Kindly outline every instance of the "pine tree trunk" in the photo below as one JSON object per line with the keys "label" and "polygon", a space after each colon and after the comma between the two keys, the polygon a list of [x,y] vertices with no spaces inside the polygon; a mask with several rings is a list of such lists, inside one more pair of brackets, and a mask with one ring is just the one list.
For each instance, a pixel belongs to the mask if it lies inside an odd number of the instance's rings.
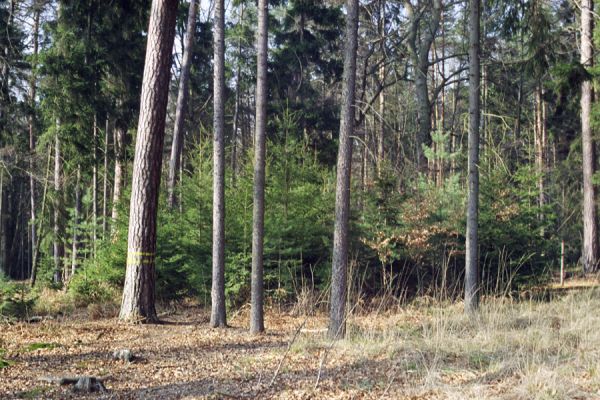
{"label": "pine tree trunk", "polygon": [[[38,231],[42,232],[42,223],[44,219],[44,213],[45,209],[49,183],[50,182],[51,162],[52,160],[50,146],[49,144],[47,154],[47,158],[46,171],[44,181],[40,216],[37,228]],[[30,284],[32,287],[35,285],[37,276],[37,260],[39,253],[40,244],[40,240],[37,240],[35,244],[36,244],[32,251],[32,269],[31,273]],[[2,186],[0,183],[0,187]],[[2,249],[1,245],[0,249]],[[1,203],[0,208],[1,210]],[[1,217],[1,211],[0,214]]]}
{"label": "pine tree trunk", "polygon": [[429,53],[441,21],[442,5],[441,0],[432,0],[431,9],[431,19],[424,30],[421,33],[423,15],[420,9],[416,13],[411,1],[405,0],[406,11],[409,21],[409,30],[407,38],[409,51],[414,70],[414,78],[417,104],[418,124],[415,144],[417,167],[420,171],[427,167],[427,163],[422,146],[431,144],[431,102],[429,98],[428,87]]}
{"label": "pine tree trunk", "polygon": [[381,91],[379,95],[379,131],[377,137],[377,172],[379,177],[381,177],[382,168],[385,157],[384,151],[385,135],[385,121],[384,117],[385,109],[385,81],[386,69],[385,62],[386,64],[385,45],[385,0],[379,0],[379,10],[380,14],[379,21],[379,39],[381,42],[380,46],[381,58],[381,64],[379,68],[379,83],[381,86]]}
{"label": "pine tree trunk", "polygon": [[465,288],[465,312],[474,313],[479,307],[479,271],[478,238],[479,190],[479,136],[480,112],[480,0],[470,0],[469,35],[470,46],[469,51],[469,112],[470,116],[468,138],[468,191],[467,210]]}
{"label": "pine tree trunk", "polygon": [[126,160],[126,151],[125,147],[126,133],[126,127],[117,120],[114,130],[114,153],[115,153],[113,190],[112,209],[111,217],[112,223],[112,231],[115,235],[117,226],[116,222],[118,218],[118,209],[124,183],[124,171]]}
{"label": "pine tree trunk", "polygon": [[251,312],[250,329],[251,333],[256,334],[264,331],[264,309],[263,256],[264,234],[264,210],[265,172],[266,132],[267,117],[266,113],[267,99],[267,62],[268,40],[268,0],[258,0],[258,26],[257,51],[256,113],[254,173],[253,208],[252,266],[251,281]]}
{"label": "pine tree trunk", "polygon": [[166,114],[176,17],[178,0],[153,0],[151,10],[142,87],[140,110],[134,160],[129,225],[127,267],[120,314],[120,319],[133,322],[154,322],[158,320],[155,307],[155,279],[156,222]]}
{"label": "pine tree trunk", "polygon": [[4,169],[0,167],[0,275],[8,275],[7,265],[6,236],[6,229],[5,206],[4,173]]}
{"label": "pine tree trunk", "polygon": [[352,137],[354,128],[355,110],[354,104],[355,98],[356,68],[358,17],[358,0],[346,0],[346,38],[344,54],[344,64],[341,112],[337,166],[334,237],[332,267],[332,276],[330,306],[330,318],[328,330],[328,336],[333,339],[345,337],[346,317],[347,275],[348,264],[350,197],[350,189],[352,154]]}
{"label": "pine tree trunk", "polygon": [[225,241],[225,163],[224,134],[225,126],[224,119],[225,93],[224,60],[224,0],[217,0],[215,4],[214,19],[214,82],[213,86],[214,94],[214,122],[213,160],[214,164],[213,173],[213,215],[212,260],[212,305],[210,327],[226,327],[225,291],[224,272],[225,266],[224,253]]}
{"label": "pine tree trunk", "polygon": [[[236,80],[235,103],[233,122],[232,143],[231,168],[232,168],[232,181],[235,186],[236,177],[238,170],[238,160],[240,151],[238,151],[238,130],[240,130],[240,108],[241,86],[241,59],[243,55],[242,52],[242,40],[240,36],[238,40],[238,50],[236,66]],[[240,27],[243,22],[244,12],[244,2],[240,6],[241,9],[240,14],[239,21]]]}
{"label": "pine tree trunk", "polygon": [[[582,257],[584,273],[591,273],[597,271],[598,259],[597,218],[595,203],[595,189],[593,183],[593,176],[595,168],[595,156],[594,145],[590,123],[593,92],[592,81],[587,80],[582,82],[581,95],[582,152],[583,172],[583,253]],[[593,4],[592,0],[582,0],[581,5],[581,64],[589,68],[593,66],[592,29],[593,25],[592,16]]]}
{"label": "pine tree trunk", "polygon": [[[535,91],[536,114],[535,145],[535,161],[538,178],[538,188],[539,192],[538,197],[538,205],[540,208],[544,206],[545,202],[544,189],[544,179],[543,174],[544,174],[546,154],[545,155],[546,143],[546,131],[545,108],[543,97],[543,90],[542,83],[538,82]],[[541,220],[542,216],[540,213],[539,217]]]}
{"label": "pine tree trunk", "polygon": [[[34,112],[36,92],[36,76],[35,69],[37,66],[39,27],[39,22],[41,10],[40,5],[34,4],[33,46],[32,65],[32,72],[30,80],[29,97],[31,112],[29,116],[29,154],[30,158],[29,162],[30,176],[29,174],[30,214],[30,243],[32,252],[34,254],[37,242],[36,219],[36,188],[34,175],[35,165],[35,148],[36,144],[34,128]],[[35,282],[35,274],[37,269],[34,264],[36,261],[32,253],[30,281],[32,287]]]}
{"label": "pine tree trunk", "polygon": [[78,164],[75,192],[75,203],[74,214],[73,227],[72,250],[71,273],[71,277],[75,274],[78,264],[79,240],[79,223],[81,212],[82,205],[81,198],[81,188],[80,184],[81,176],[81,168]]}
{"label": "pine tree trunk", "polygon": [[196,20],[197,0],[191,0],[189,8],[185,41],[185,48],[182,61],[177,102],[172,145],[171,150],[171,155],[169,163],[168,184],[168,202],[169,208],[173,208],[175,204],[175,189],[177,178],[177,173],[179,168],[180,156],[182,152],[183,136],[184,124],[189,93],[189,78],[192,58],[194,39],[194,34],[196,26]]}
{"label": "pine tree trunk", "polygon": [[109,120],[108,115],[105,123],[104,146],[104,159],[103,192],[102,215],[102,236],[105,240],[106,236],[108,217],[107,213],[108,207],[108,144],[110,135],[109,134]]}
{"label": "pine tree trunk", "polygon": [[92,183],[92,244],[91,248],[93,252],[93,256],[95,259],[96,253],[97,232],[98,226],[97,227],[98,220],[98,153],[98,142],[97,121],[97,117],[98,116],[94,115],[93,128],[93,160]]}
{"label": "pine tree trunk", "polygon": [[[65,250],[64,247],[64,231],[63,226],[64,210],[62,186],[62,161],[60,149],[61,148],[58,133],[55,133],[55,140],[54,167],[54,225],[53,249],[54,267],[54,283],[60,283],[63,279],[63,259]],[[61,123],[57,122],[57,130],[59,127]]]}

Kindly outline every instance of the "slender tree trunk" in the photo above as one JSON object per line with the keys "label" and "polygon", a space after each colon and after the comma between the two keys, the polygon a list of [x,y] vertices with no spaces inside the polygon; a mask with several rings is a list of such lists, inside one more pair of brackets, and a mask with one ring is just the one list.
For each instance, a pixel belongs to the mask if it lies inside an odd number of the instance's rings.
{"label": "slender tree trunk", "polygon": [[225,165],[224,132],[225,128],[224,117],[225,93],[224,60],[224,0],[216,0],[214,15],[214,82],[213,86],[214,94],[214,122],[213,160],[214,164],[213,171],[213,221],[212,274],[212,305],[210,327],[226,327],[225,291],[224,272],[225,266],[224,253],[225,243]]}
{"label": "slender tree trunk", "polygon": [[182,61],[174,127],[171,155],[169,163],[168,184],[168,206],[172,209],[175,204],[175,191],[177,176],[182,149],[184,125],[185,118],[189,93],[189,78],[193,51],[194,35],[196,23],[197,0],[191,0],[189,8],[185,41],[185,48]]}
{"label": "slender tree trunk", "polygon": [[[460,81],[455,83],[455,89],[453,92],[453,99],[452,114],[450,122],[451,135],[450,148],[451,148],[450,152],[454,153],[458,150],[457,141],[457,133],[454,128],[455,127],[456,117],[458,109],[458,103],[460,91]],[[456,157],[452,157],[450,168],[452,174],[456,173]]]}
{"label": "slender tree trunk", "polygon": [[415,145],[416,147],[417,168],[421,170],[427,167],[427,161],[424,154],[422,146],[430,144],[431,140],[431,102],[429,98],[428,87],[429,53],[441,21],[442,5],[442,0],[432,0],[430,10],[431,14],[431,18],[425,29],[421,30],[424,9],[415,11],[411,1],[405,0],[404,2],[409,22],[409,30],[407,38],[409,51],[414,72],[415,89],[417,102],[418,126]]}
{"label": "slender tree trunk", "polygon": [[124,183],[124,172],[126,161],[126,151],[125,144],[127,128],[123,124],[118,121],[115,123],[114,136],[114,141],[113,139],[115,156],[114,169],[113,193],[111,218],[112,222],[112,231],[115,235],[117,226],[116,222],[118,218],[118,209]]}
{"label": "slender tree trunk", "polygon": [[[519,78],[517,90],[517,108],[515,124],[515,134],[514,138],[515,142],[519,141],[521,137],[522,117],[524,82],[524,69],[520,67],[519,72]],[[524,43],[524,39],[525,29],[520,30],[519,40],[520,56],[525,57]],[[524,0],[520,0],[519,2],[521,9],[522,14],[525,14],[524,6],[525,4]],[[518,161],[519,155],[518,150],[514,150],[516,151],[516,158]],[[515,146],[517,148],[519,147]]]}
{"label": "slender tree trunk", "polygon": [[[54,281],[58,283],[62,282],[63,274],[63,270],[64,244],[63,224],[64,212],[62,180],[62,161],[60,149],[61,147],[58,132],[55,136],[54,173],[54,226],[53,249],[54,265],[55,269],[54,274]],[[57,128],[61,125],[57,122]]]}
{"label": "slender tree trunk", "polygon": [[382,168],[385,157],[384,151],[385,139],[385,119],[384,115],[385,111],[385,81],[386,69],[385,64],[386,60],[385,47],[385,0],[379,0],[379,10],[380,14],[379,19],[379,39],[381,42],[380,46],[381,58],[381,64],[378,71],[379,77],[379,83],[381,86],[381,91],[379,95],[379,130],[377,138],[377,172],[379,177],[381,177]]}
{"label": "slender tree trunk", "polygon": [[102,236],[104,240],[106,237],[107,225],[108,217],[107,213],[108,205],[108,153],[109,131],[109,120],[108,115],[105,123],[104,146],[104,164],[103,187],[102,220]]}
{"label": "slender tree trunk", "polygon": [[256,334],[264,331],[264,313],[263,260],[264,230],[264,208],[266,135],[267,113],[267,62],[268,40],[268,0],[258,0],[258,26],[257,51],[256,113],[254,175],[252,259],[251,290],[251,309],[250,332]]}
{"label": "slender tree trunk", "polygon": [[81,200],[81,188],[80,184],[81,176],[81,168],[78,164],[75,192],[75,204],[73,226],[72,251],[71,274],[71,278],[75,274],[78,264],[79,236],[79,223],[81,212],[82,205]]}
{"label": "slender tree trunk", "polygon": [[[536,102],[536,118],[535,141],[535,161],[538,178],[538,188],[539,192],[538,199],[538,206],[543,207],[545,203],[544,186],[544,178],[543,176],[545,167],[546,151],[546,131],[545,108],[543,97],[543,90],[542,83],[538,82],[535,92]],[[542,216],[540,213],[540,220]]]}
{"label": "slender tree trunk", "polygon": [[419,68],[415,77],[415,86],[417,101],[417,109],[418,126],[416,142],[417,164],[417,168],[421,171],[426,170],[427,162],[422,146],[430,143],[431,129],[431,119],[430,115],[431,111],[431,104],[429,98],[427,82],[427,70],[423,71]]}
{"label": "slender tree trunk", "polygon": [[[441,81],[445,86],[446,72],[445,66],[446,46],[445,34],[444,13],[442,10],[440,26],[441,28],[441,53],[442,59],[439,74]],[[444,87],[441,91],[441,99],[439,117],[439,126],[438,130],[442,133],[446,134],[446,88]],[[438,178],[439,186],[442,186],[445,178],[446,160],[440,156],[440,164],[438,172]],[[442,152],[445,152],[446,145],[448,145],[445,141],[441,142]]]}
{"label": "slender tree trunk", "polygon": [[[97,120],[97,116],[95,113],[93,123],[93,160],[92,183],[92,245],[93,257],[96,257],[97,240],[98,218],[98,150],[98,143]],[[78,169],[78,174],[80,173]]]}
{"label": "slender tree trunk", "polygon": [[[591,80],[582,81],[581,94],[582,153],[583,171],[583,249],[582,260],[584,273],[591,273],[597,271],[598,259],[597,214],[595,203],[595,189],[593,183],[593,176],[595,168],[595,158],[594,145],[590,123],[593,90]],[[588,68],[593,66],[593,48],[592,41],[593,23],[592,16],[593,4],[592,0],[582,0],[581,5],[581,64]]]}
{"label": "slender tree trunk", "polygon": [[8,275],[7,265],[6,236],[6,232],[5,203],[4,199],[5,195],[4,186],[4,169],[0,167],[0,274],[4,275]]}
{"label": "slender tree trunk", "polygon": [[[561,231],[561,237],[562,235],[561,242],[560,265],[560,283],[562,287],[564,285],[565,275],[565,242],[564,235]],[[562,191],[561,218],[563,222],[566,218],[565,197],[565,189],[562,185]]]}
{"label": "slender tree trunk", "polygon": [[[42,223],[44,216],[47,195],[49,183],[49,179],[51,168],[51,153],[50,146],[48,146],[47,157],[46,171],[45,175],[41,205],[40,219],[37,228],[38,232],[42,232]],[[35,286],[37,274],[37,260],[39,252],[40,240],[35,243],[36,245],[32,251],[32,268],[30,282],[31,287]],[[0,199],[0,211],[1,211],[1,201]],[[0,183],[0,188],[2,186]],[[0,217],[2,213],[0,212]]]}
{"label": "slender tree trunk", "polygon": [[333,249],[330,318],[328,330],[328,336],[333,339],[343,338],[345,334],[346,320],[347,272],[349,237],[350,189],[352,154],[352,137],[354,128],[355,110],[354,105],[355,95],[358,16],[358,0],[347,0],[346,5],[347,12],[346,21],[346,40],[344,54],[344,64],[341,112],[337,169],[334,238]]}
{"label": "slender tree trunk", "polygon": [[177,8],[178,0],[153,0],[151,9],[141,96],[140,112],[134,160],[129,225],[127,266],[120,315],[120,319],[133,322],[154,322],[158,320],[155,307],[155,270],[156,222],[166,114]]}
{"label": "slender tree trunk", "polygon": [[[240,36],[238,40],[238,50],[236,66],[236,82],[235,105],[233,121],[231,165],[232,169],[232,181],[235,186],[235,183],[237,174],[239,153],[238,148],[238,131],[240,128],[240,107],[241,85],[241,59],[243,55],[242,52],[242,40]],[[244,12],[244,3],[241,3],[240,8],[241,8],[239,21],[240,27],[243,22]]]}
{"label": "slender tree trunk", "polygon": [[[30,209],[30,238],[32,253],[36,247],[37,238],[36,225],[36,188],[34,175],[35,173],[35,148],[34,115],[36,91],[36,81],[37,77],[36,72],[37,65],[39,29],[39,22],[41,10],[41,6],[34,2],[33,52],[32,72],[30,80],[29,97],[30,104],[29,127],[29,149],[30,155],[29,163]],[[32,254],[32,260],[30,280],[32,285],[35,280],[34,275],[37,267],[32,264],[36,261]]]}
{"label": "slender tree trunk", "polygon": [[467,213],[466,248],[465,295],[465,312],[474,313],[479,307],[479,272],[478,239],[479,191],[479,136],[480,112],[480,0],[470,0],[469,37],[470,44],[469,51],[469,115],[470,113],[468,140],[468,190]]}

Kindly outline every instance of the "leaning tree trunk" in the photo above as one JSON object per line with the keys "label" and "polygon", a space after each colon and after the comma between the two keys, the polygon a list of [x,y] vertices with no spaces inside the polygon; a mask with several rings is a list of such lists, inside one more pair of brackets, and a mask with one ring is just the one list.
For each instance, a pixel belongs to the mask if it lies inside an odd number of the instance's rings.
{"label": "leaning tree trunk", "polygon": [[224,131],[225,127],[224,118],[225,87],[224,68],[224,0],[217,0],[215,4],[214,20],[214,114],[213,171],[213,210],[212,287],[211,295],[212,299],[212,307],[210,323],[211,327],[226,327],[225,290],[224,274],[225,262],[224,258],[225,236],[224,222],[225,218],[225,168]]}
{"label": "leaning tree trunk", "polygon": [[267,116],[267,62],[268,40],[268,0],[258,0],[258,27],[257,52],[256,114],[255,143],[254,173],[253,218],[252,257],[251,290],[251,309],[250,332],[256,334],[264,331],[264,316],[263,257],[264,235],[264,202],[265,180],[265,143]]}
{"label": "leaning tree trunk", "polygon": [[[595,166],[595,154],[590,123],[592,96],[592,82],[588,80],[582,82],[581,93],[582,154],[583,170],[583,250],[582,259],[584,272],[589,273],[597,271],[598,259],[597,218],[595,204],[595,189],[593,185],[593,177]],[[593,4],[592,0],[582,0],[581,7],[581,64],[588,68],[592,67],[593,63],[592,32],[592,16]]]}
{"label": "leaning tree trunk", "polygon": [[468,193],[467,208],[465,286],[465,311],[470,314],[477,310],[479,303],[479,272],[478,239],[479,189],[479,136],[480,114],[480,6],[480,0],[470,0],[469,41],[470,41],[469,54],[470,63],[469,68],[469,112],[470,116],[468,138]]}
{"label": "leaning tree trunk", "polygon": [[183,144],[183,131],[189,91],[189,78],[192,58],[194,34],[196,25],[196,18],[197,0],[191,0],[189,8],[185,42],[185,46],[182,63],[174,126],[174,130],[169,164],[167,190],[168,188],[168,206],[172,209],[175,204],[175,188]]}
{"label": "leaning tree trunk", "polygon": [[334,237],[332,267],[332,275],[330,308],[330,318],[328,330],[328,336],[333,339],[343,338],[345,334],[346,319],[347,271],[349,238],[350,188],[352,153],[352,138],[354,128],[355,110],[354,104],[355,96],[357,40],[358,18],[358,0],[347,0],[346,42],[344,53],[344,67],[338,156],[337,161],[337,170]]}
{"label": "leaning tree trunk", "polygon": [[154,322],[158,320],[155,307],[155,262],[157,210],[166,114],[175,26],[178,0],[153,0],[151,10],[141,97],[140,112],[134,160],[129,225],[127,266],[120,315],[120,319],[133,322]]}

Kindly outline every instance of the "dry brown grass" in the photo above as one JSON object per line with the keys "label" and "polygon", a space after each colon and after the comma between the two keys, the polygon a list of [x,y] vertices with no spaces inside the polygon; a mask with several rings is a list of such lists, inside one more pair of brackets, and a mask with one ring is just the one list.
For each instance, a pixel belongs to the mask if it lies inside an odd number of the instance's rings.
{"label": "dry brown grass", "polygon": [[[207,311],[187,307],[166,317],[168,324],[144,326],[122,325],[98,312],[97,321],[68,318],[34,324],[19,323],[1,327],[0,344],[12,365],[0,370],[0,398],[72,398],[70,391],[37,381],[39,376],[88,374],[112,377],[107,382],[110,394],[89,398],[212,399],[228,398],[327,399],[585,399],[600,398],[600,312],[600,294],[595,290],[587,290],[545,303],[486,300],[477,318],[468,318],[462,313],[462,304],[443,304],[422,301],[391,311],[352,316],[348,322],[348,339],[334,343],[325,338],[326,314],[298,318],[288,314],[268,313],[266,324],[269,332],[258,337],[247,334],[248,310],[237,313],[226,330],[209,329]],[[136,363],[126,364],[110,360],[112,351],[129,347],[139,358]],[[288,353],[286,348],[300,325],[304,328]],[[269,383],[280,364],[280,369],[274,384]]]}

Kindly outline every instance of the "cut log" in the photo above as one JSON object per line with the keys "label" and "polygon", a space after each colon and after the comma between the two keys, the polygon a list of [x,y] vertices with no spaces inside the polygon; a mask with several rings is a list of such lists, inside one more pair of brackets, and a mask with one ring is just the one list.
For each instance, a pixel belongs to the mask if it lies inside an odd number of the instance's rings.
{"label": "cut log", "polygon": [[54,384],[58,384],[62,386],[69,385],[74,385],[72,389],[75,392],[91,393],[94,392],[106,393],[107,390],[103,383],[107,378],[101,378],[90,376],[76,376],[70,377],[40,377],[39,380]]}

